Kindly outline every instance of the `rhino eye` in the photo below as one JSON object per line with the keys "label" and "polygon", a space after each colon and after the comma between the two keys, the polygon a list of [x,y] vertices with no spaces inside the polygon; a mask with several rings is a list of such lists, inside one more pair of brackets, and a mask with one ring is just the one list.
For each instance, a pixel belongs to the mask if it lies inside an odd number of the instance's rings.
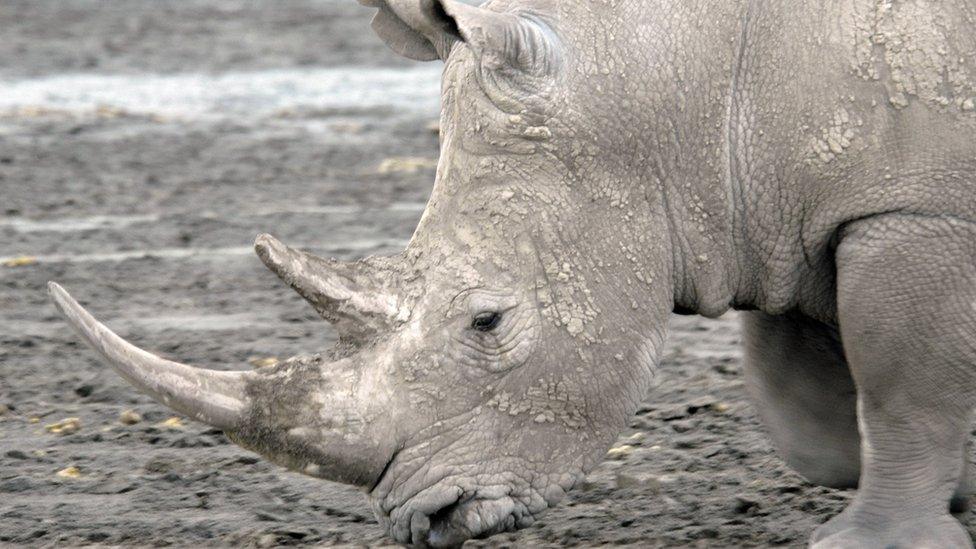
{"label": "rhino eye", "polygon": [[496,312],[484,312],[476,314],[471,323],[471,328],[478,331],[485,332],[493,330],[500,322],[502,314]]}

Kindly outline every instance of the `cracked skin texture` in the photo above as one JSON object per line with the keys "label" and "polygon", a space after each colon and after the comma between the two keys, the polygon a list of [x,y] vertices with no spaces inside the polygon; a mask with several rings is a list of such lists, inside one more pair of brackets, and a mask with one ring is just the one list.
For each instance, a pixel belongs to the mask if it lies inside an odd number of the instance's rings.
{"label": "cracked skin texture", "polygon": [[[971,5],[900,2],[763,3],[493,1],[488,9],[542,19],[556,38],[541,70],[516,70],[475,40],[451,46],[442,84],[442,152],[432,199],[402,262],[416,271],[414,288],[452,288],[447,295],[459,295],[471,288],[500,288],[539,312],[531,351],[517,367],[505,367],[476,382],[481,391],[442,390],[444,356],[429,357],[430,342],[448,336],[420,333],[406,386],[415,406],[439,405],[437,428],[420,431],[396,458],[374,495],[379,515],[388,519],[395,538],[440,542],[427,517],[407,526],[406,509],[424,516],[424,491],[403,501],[422,475],[440,478],[469,467],[471,445],[504,448],[505,458],[481,458],[502,470],[503,483],[530,487],[508,528],[520,526],[555,499],[541,495],[550,486],[562,491],[592,465],[652,379],[656,353],[671,308],[716,317],[730,308],[758,309],[772,316],[791,311],[828,326],[838,323],[834,250],[843,229],[855,221],[893,214],[971,219],[976,209],[972,180],[976,171],[976,116],[972,109],[974,55]],[[459,494],[491,492],[483,487],[500,476],[463,475],[454,483]],[[415,318],[428,318],[443,304],[422,291],[413,294]],[[433,465],[417,466],[418,457],[443,438],[449,441]],[[546,455],[539,454],[528,440],[546,440]]]}
{"label": "cracked skin texture", "polygon": [[[531,288],[543,327],[538,343],[564,359],[543,365],[532,361],[506,375],[475,400],[480,408],[523,419],[506,427],[541,435],[548,445],[569,444],[576,428],[622,422],[634,402],[634,391],[650,383],[656,346],[664,336],[665,314],[672,308],[716,317],[730,308],[756,309],[772,316],[791,312],[834,327],[838,320],[834,250],[844,228],[857,221],[890,215],[971,219],[976,211],[976,114],[973,110],[974,62],[973,5],[965,3],[883,2],[770,3],[760,2],[494,2],[492,11],[540,14],[558,36],[557,69],[540,79],[485,66],[476,49],[455,43],[444,73],[441,162],[429,206],[408,251],[408,263],[424,264],[427,287],[439,285],[438,269],[470,286],[490,284],[494,272],[523,272],[516,285]],[[599,435],[577,440],[592,456],[572,466],[586,471],[607,441]],[[625,406],[609,411],[604,402],[624,396]],[[560,460],[559,449],[545,459]]]}

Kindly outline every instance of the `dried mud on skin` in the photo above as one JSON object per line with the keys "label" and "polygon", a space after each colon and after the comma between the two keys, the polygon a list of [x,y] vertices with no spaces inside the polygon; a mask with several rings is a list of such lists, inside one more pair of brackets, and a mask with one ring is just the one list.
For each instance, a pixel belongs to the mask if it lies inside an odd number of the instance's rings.
{"label": "dried mud on skin", "polygon": [[[254,235],[266,231],[315,251],[345,257],[394,252],[410,236],[434,177],[428,163],[411,170],[379,169],[387,158],[432,159],[437,155],[436,136],[429,130],[433,115],[395,116],[381,110],[298,114],[301,123],[282,123],[281,119],[164,121],[108,111],[78,117],[38,111],[0,116],[0,256],[49,258],[0,267],[0,544],[34,546],[109,544],[197,546],[389,545],[357,490],[284,471],[229,443],[222,434],[197,423],[174,420],[170,412],[129,388],[71,333],[46,298],[45,281],[58,279],[101,318],[138,345],[203,366],[241,369],[324,348],[334,340],[332,330],[246,251]],[[677,316],[655,388],[606,459],[566,501],[525,531],[469,542],[470,547],[603,545],[740,547],[745,546],[803,546],[810,530],[843,508],[852,493],[807,485],[775,456],[746,399],[741,372],[740,334],[733,314],[716,321]],[[121,0],[115,3],[8,1],[0,12],[0,77],[12,79],[84,70],[109,74],[185,71],[227,71],[344,65],[405,66],[368,33],[369,10],[343,1],[231,2]],[[97,254],[157,250],[123,259]]]}

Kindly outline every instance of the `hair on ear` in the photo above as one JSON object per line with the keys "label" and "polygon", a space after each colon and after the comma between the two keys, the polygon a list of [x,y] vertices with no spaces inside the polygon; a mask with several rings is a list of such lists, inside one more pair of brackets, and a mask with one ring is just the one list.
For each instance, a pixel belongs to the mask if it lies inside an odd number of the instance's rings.
{"label": "hair on ear", "polygon": [[433,11],[433,16],[439,21],[443,21],[443,30],[451,35],[456,39],[463,40],[463,38],[454,17],[447,12],[442,1],[440,0],[433,0],[431,8]]}

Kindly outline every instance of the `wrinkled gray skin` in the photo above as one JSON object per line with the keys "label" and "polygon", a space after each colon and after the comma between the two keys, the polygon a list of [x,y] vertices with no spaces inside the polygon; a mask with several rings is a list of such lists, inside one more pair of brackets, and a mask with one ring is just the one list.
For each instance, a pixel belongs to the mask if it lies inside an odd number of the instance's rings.
{"label": "wrinkled gray skin", "polygon": [[327,355],[295,359],[259,372],[220,374],[158,359],[129,346],[98,324],[55,284],[54,299],[83,335],[131,382],[182,412],[225,429],[239,443],[306,474],[361,486],[368,492],[380,521],[398,542],[441,547],[529,524],[595,465],[649,388],[670,311],[717,316],[731,308],[746,309],[747,373],[761,415],[786,460],[814,483],[861,486],[850,507],[812,534],[813,547],[970,547],[971,541],[949,512],[950,497],[964,500],[964,448],[976,392],[976,4],[972,0],[773,2],[495,0],[480,8],[450,0],[361,0],[379,11],[373,27],[395,51],[419,60],[445,59],[442,100],[442,153],[431,201],[408,248],[398,256],[345,264],[304,255],[262,235],[256,244],[260,257],[340,329],[341,344]]}

